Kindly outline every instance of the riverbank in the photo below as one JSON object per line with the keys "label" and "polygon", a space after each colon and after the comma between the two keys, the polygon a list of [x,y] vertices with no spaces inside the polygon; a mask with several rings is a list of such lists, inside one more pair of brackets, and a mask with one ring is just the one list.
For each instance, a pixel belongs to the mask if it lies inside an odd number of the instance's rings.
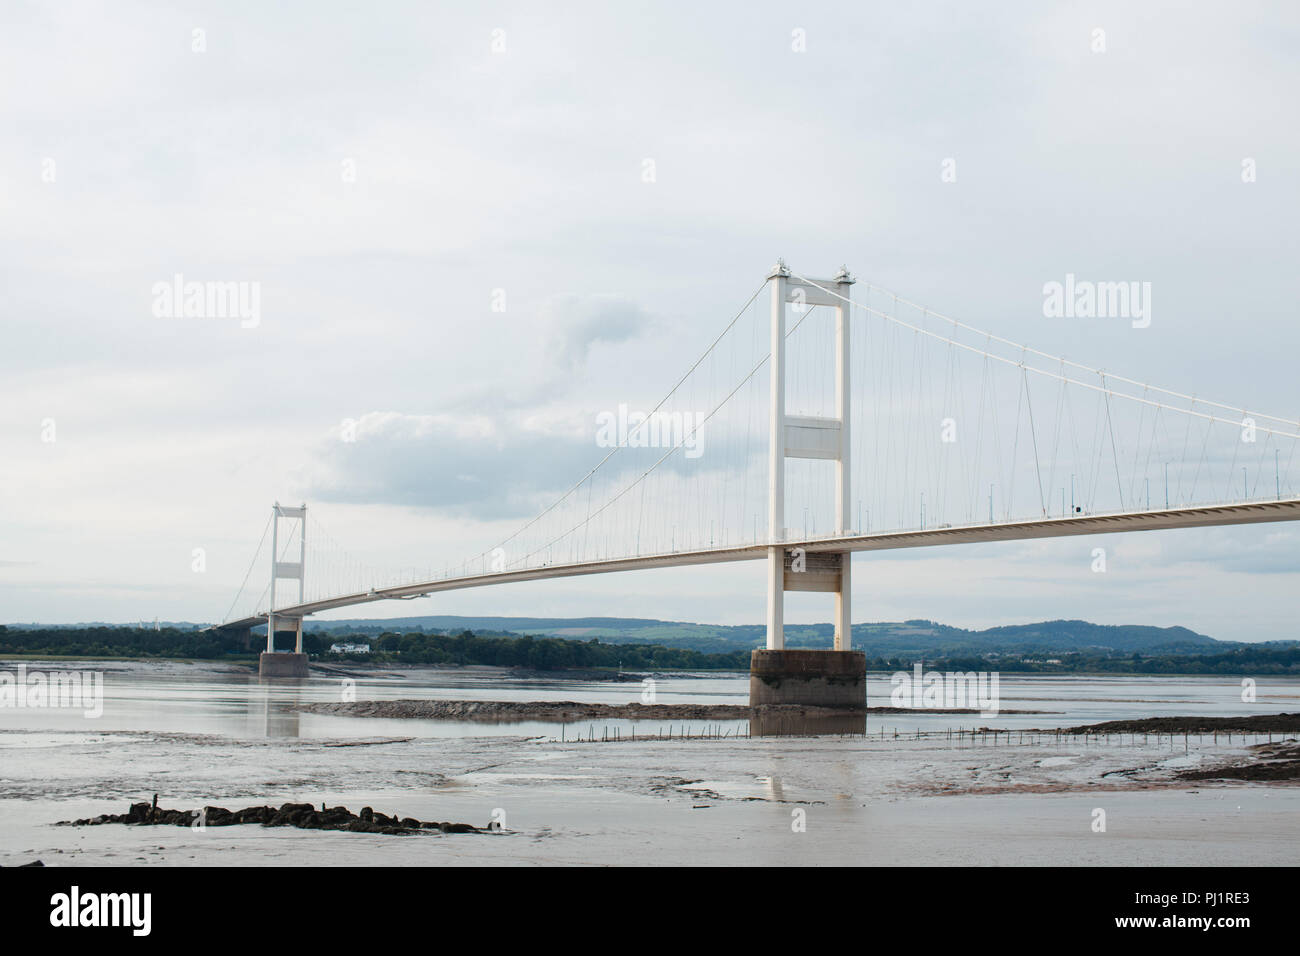
{"label": "riverbank", "polygon": [[[298,709],[305,713],[352,717],[446,720],[499,723],[536,721],[565,723],[585,720],[674,721],[709,721],[750,720],[757,713],[767,717],[817,719],[855,713],[868,715],[927,714],[981,714],[977,709],[947,710],[904,709],[888,707],[866,708],[860,711],[843,711],[829,708],[789,705],[771,705],[755,708],[745,704],[610,704],[570,701],[510,701],[398,699],[348,702],[320,702],[301,705]],[[1049,711],[1001,711],[1010,714],[1043,714]]]}
{"label": "riverbank", "polygon": [[1116,720],[1059,729],[1057,733],[1075,735],[1148,734],[1176,735],[1183,734],[1202,735],[1224,733],[1254,734],[1273,733],[1300,733],[1300,712],[1258,715],[1209,717],[1205,716],[1166,716],[1127,720]]}

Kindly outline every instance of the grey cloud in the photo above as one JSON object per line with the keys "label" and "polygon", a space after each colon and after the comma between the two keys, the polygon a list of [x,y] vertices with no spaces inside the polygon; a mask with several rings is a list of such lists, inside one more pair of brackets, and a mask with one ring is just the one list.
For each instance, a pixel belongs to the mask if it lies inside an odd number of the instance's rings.
{"label": "grey cloud", "polygon": [[584,366],[593,344],[619,344],[630,340],[643,333],[653,321],[648,313],[635,303],[616,295],[595,295],[585,296],[567,295],[548,300],[542,311],[542,320],[548,331],[548,348],[551,359],[567,372]]}
{"label": "grey cloud", "polygon": [[[400,505],[478,519],[531,518],[556,499],[610,452],[596,444],[596,425],[590,420],[575,428],[547,427],[522,419],[517,411],[488,414],[411,415],[393,412],[373,412],[356,419],[351,441],[342,440],[343,431],[317,445],[314,463],[308,469],[303,491],[312,501]],[[658,471],[691,480],[760,463],[750,453],[729,439],[701,445],[703,455],[692,460],[679,451],[666,457]],[[607,494],[626,486],[664,455],[664,448],[625,448],[603,470],[602,493]],[[757,495],[763,482],[754,480],[751,491]],[[739,501],[739,487],[731,497]]]}
{"label": "grey cloud", "polygon": [[1162,552],[1169,565],[1197,565],[1232,573],[1255,574],[1295,574],[1296,534],[1287,528],[1227,527],[1191,530],[1183,537],[1172,535],[1162,538]]}
{"label": "grey cloud", "polygon": [[307,482],[308,493],[316,500],[351,503],[377,503],[427,508],[486,520],[530,516],[604,454],[586,437],[531,429],[501,417],[369,413],[358,420],[354,442],[336,437],[319,445],[316,467]]}

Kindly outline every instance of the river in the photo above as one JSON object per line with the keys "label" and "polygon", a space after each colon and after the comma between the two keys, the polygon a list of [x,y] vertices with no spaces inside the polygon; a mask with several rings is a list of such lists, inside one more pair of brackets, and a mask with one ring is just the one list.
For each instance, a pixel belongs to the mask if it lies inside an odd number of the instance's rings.
{"label": "river", "polygon": [[[945,731],[987,726],[1015,731],[1162,715],[1234,715],[1300,711],[1300,681],[1262,678],[1247,704],[1238,678],[1002,676],[1000,714],[892,714],[869,717],[866,737],[748,738],[746,721],[632,726],[627,722],[492,724],[362,718],[299,713],[304,703],[395,698],[582,701],[621,704],[643,699],[644,683],[515,677],[489,668],[408,670],[316,676],[298,685],[265,685],[245,669],[217,664],[172,662],[27,663],[28,669],[87,669],[103,674],[102,715],[88,718],[80,709],[0,707],[0,862],[84,863],[581,863],[946,862],[1213,863],[1215,852],[1234,862],[1296,863],[1300,858],[1300,788],[1293,784],[1185,783],[1171,776],[1180,768],[1241,757],[1255,740],[1118,738],[1101,743],[1011,734],[992,746],[951,741]],[[397,837],[260,828],[54,827],[56,821],[114,813],[158,793],[160,805],[181,808],[310,802],[482,825],[504,818],[504,834]],[[746,703],[749,682],[744,674],[654,675],[657,703]],[[869,677],[869,703],[888,705],[890,675]],[[1090,825],[1097,807],[1109,808],[1111,827],[1099,835]]]}

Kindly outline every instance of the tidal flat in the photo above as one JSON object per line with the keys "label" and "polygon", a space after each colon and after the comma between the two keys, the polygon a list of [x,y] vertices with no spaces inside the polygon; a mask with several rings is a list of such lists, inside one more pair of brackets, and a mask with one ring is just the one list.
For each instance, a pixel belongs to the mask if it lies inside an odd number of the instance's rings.
{"label": "tidal flat", "polygon": [[[296,687],[268,687],[236,669],[206,665],[106,663],[104,714],[96,721],[70,711],[0,712],[0,864],[82,865],[777,864],[865,864],[1294,865],[1300,861],[1300,786],[1292,779],[1215,779],[1216,767],[1257,764],[1288,747],[1277,735],[1191,736],[1121,733],[1099,738],[1031,732],[1030,728],[1159,716],[1246,714],[1232,682],[1183,678],[1063,678],[1004,681],[1004,703],[1060,715],[1010,715],[995,722],[977,715],[892,715],[869,722],[867,736],[750,738],[738,733],[707,734],[703,725],[672,738],[602,739],[600,727],[570,727],[564,741],[554,725],[491,725],[309,714],[298,710],[304,703],[339,700],[338,680],[315,678]],[[324,805],[357,811],[367,806],[419,821],[461,821],[497,832],[458,834],[431,830],[410,836],[259,826],[55,826],[57,822],[119,813],[157,793],[166,807]],[[583,699],[616,703],[637,699],[638,685],[516,681],[503,674],[430,672],[368,678],[350,687],[359,699]],[[744,677],[711,675],[688,679],[665,675],[657,687],[661,702],[740,703]],[[1255,711],[1295,711],[1295,682],[1261,682]],[[887,701],[887,681],[873,675],[868,696]],[[1005,731],[994,738],[968,731],[996,723]]]}

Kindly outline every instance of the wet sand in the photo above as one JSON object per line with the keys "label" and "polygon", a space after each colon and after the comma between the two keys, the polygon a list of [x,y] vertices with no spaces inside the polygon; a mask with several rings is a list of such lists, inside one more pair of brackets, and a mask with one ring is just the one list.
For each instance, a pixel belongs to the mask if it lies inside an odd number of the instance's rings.
{"label": "wet sand", "polygon": [[[399,699],[349,702],[328,702],[303,705],[300,710],[307,713],[354,717],[472,721],[492,723],[538,721],[567,723],[582,720],[748,720],[750,709],[744,705],[641,704],[635,703],[617,705],[571,701],[502,701]],[[800,713],[818,708],[799,708]]]}
{"label": "wet sand", "polygon": [[[872,707],[859,711],[844,711],[827,708],[790,705],[769,705],[753,708],[746,704],[645,704],[636,702],[616,705],[571,701],[508,701],[398,699],[348,702],[320,702],[302,705],[298,710],[307,713],[352,717],[473,721],[492,723],[540,721],[565,723],[588,720],[673,721],[708,721],[749,720],[756,712],[768,717],[794,719],[802,718],[817,719],[852,714],[932,714],[971,715],[982,714],[978,709],[935,709]],[[1045,711],[1006,710],[1003,714],[1041,714]]]}
{"label": "wet sand", "polygon": [[[375,740],[340,751],[328,741],[244,741],[144,734],[75,744],[80,772],[63,786],[31,776],[29,799],[0,799],[0,863],[91,864],[161,863],[222,865],[279,863],[386,865],[409,863],[764,864],[1209,864],[1246,858],[1261,866],[1300,862],[1300,785],[1184,780],[1179,772],[1255,759],[1248,747],[1144,745],[1115,741],[1097,746],[1062,737],[1060,743],[955,745],[936,739],[801,738],[713,739],[567,744],[516,738]],[[503,820],[503,833],[465,835],[433,833],[412,841],[368,834],[243,827],[55,827],[57,820],[95,816],[152,790],[176,805],[301,802],[386,807],[403,816],[432,820]],[[1107,832],[1092,831],[1095,809],[1106,810]]]}
{"label": "wet sand", "polygon": [[1187,780],[1300,781],[1300,743],[1293,739],[1281,742],[1258,744],[1248,747],[1249,759],[1232,761],[1206,767],[1180,771],[1180,778]]}
{"label": "wet sand", "polygon": [[1151,717],[1142,719],[1109,721],[1060,729],[1059,733],[1074,734],[1193,734],[1199,735],[1222,733],[1252,734],[1269,733],[1293,734],[1300,733],[1300,713],[1208,717],[1203,716]]}

